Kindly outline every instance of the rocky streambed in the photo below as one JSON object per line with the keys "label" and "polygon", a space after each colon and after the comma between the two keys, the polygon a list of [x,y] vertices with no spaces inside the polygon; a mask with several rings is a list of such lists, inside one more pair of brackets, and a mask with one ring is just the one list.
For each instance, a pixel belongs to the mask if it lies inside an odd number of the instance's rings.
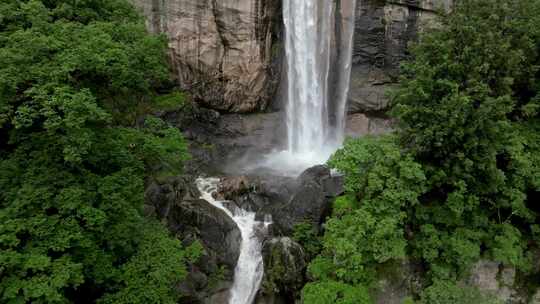
{"label": "rocky streambed", "polygon": [[[264,271],[256,283],[260,289],[254,293],[256,303],[293,303],[305,281],[307,258],[303,248],[290,237],[296,223],[308,223],[318,230],[329,213],[332,199],[342,192],[340,177],[332,176],[326,166],[318,166],[309,169],[297,178],[286,177],[245,175],[241,176],[223,176],[218,179],[201,179],[187,175],[150,183],[146,190],[147,213],[157,216],[179,237],[187,243],[197,240],[201,242],[205,250],[204,256],[196,263],[190,266],[189,277],[179,289],[190,303],[229,303],[230,292],[236,290],[233,286],[239,282],[233,277],[243,259],[252,258],[242,254],[242,239],[246,240],[246,233],[259,242],[260,247],[250,250],[260,250],[260,257],[264,262]],[[248,224],[265,223],[264,229],[259,225],[257,229],[246,232],[246,226],[237,223],[239,210],[253,217]],[[210,180],[215,189],[209,192],[204,187]],[[209,193],[214,196],[208,199]],[[215,204],[216,199],[221,205]],[[269,218],[273,219],[270,225]]]}

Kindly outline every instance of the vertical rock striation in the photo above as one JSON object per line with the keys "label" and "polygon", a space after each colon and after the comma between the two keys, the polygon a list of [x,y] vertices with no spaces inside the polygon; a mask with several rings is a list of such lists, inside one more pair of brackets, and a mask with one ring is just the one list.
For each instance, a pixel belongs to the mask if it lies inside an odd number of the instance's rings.
{"label": "vertical rock striation", "polygon": [[168,37],[171,61],[180,85],[194,94],[196,100],[206,106],[219,111],[242,113],[264,110],[275,93],[279,78],[278,64],[276,62],[280,49],[277,39],[281,29],[280,10],[281,2],[277,0],[133,0],[134,4],[139,7],[146,17],[149,30],[155,33],[163,33]]}
{"label": "vertical rock striation", "polygon": [[386,110],[388,103],[386,91],[396,80],[399,70],[399,63],[408,57],[407,49],[410,43],[416,40],[420,32],[436,22],[436,17],[440,12],[449,11],[454,0],[364,0],[357,4],[353,58],[353,64],[349,95],[349,112],[380,112]]}

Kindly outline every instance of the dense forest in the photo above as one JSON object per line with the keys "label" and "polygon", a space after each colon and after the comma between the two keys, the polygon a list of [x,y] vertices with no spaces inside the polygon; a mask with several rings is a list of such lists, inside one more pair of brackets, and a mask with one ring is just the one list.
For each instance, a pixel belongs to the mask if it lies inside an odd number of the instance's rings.
{"label": "dense forest", "polygon": [[[398,128],[394,135],[348,141],[332,158],[328,164],[345,173],[347,195],[336,200],[332,218],[326,223],[326,232],[321,240],[311,239],[312,243],[320,242],[320,254],[310,263],[309,270],[315,281],[304,288],[304,295],[307,303],[369,303],[368,290],[380,268],[406,257],[422,261],[428,271],[429,287],[423,291],[420,303],[493,303],[497,301],[456,285],[477,260],[486,258],[514,266],[528,274],[536,262],[540,235],[540,132],[539,112],[540,106],[540,1],[477,0],[460,2],[439,28],[423,35],[419,43],[412,48],[413,60],[402,65],[402,80],[392,97],[393,107],[392,114],[398,122]],[[523,278],[532,285],[540,284],[538,277]]]}
{"label": "dense forest", "polygon": [[[188,146],[179,129],[149,114],[164,108],[181,111],[187,101],[184,93],[177,91],[167,63],[167,43],[164,37],[147,33],[144,20],[127,0],[1,0],[0,13],[0,303],[182,303],[182,295],[176,286],[187,277],[188,266],[200,257],[203,250],[199,242],[187,242],[169,232],[158,219],[144,215],[144,187],[153,179],[182,174],[184,164],[189,158]],[[533,293],[540,285],[539,254],[540,238],[540,0],[474,0],[458,2],[452,12],[441,17],[441,25],[423,33],[410,49],[410,59],[403,63],[398,87],[390,93],[395,130],[392,134],[350,139],[330,158],[328,165],[345,175],[345,194],[334,201],[322,233],[302,224],[295,225],[294,237],[309,256],[308,281],[301,290],[302,304],[370,304],[378,277],[406,259],[417,261],[425,270],[425,287],[405,304],[499,303],[492,297],[460,283],[477,261],[487,259],[517,268],[526,293]]]}
{"label": "dense forest", "polygon": [[145,178],[171,168],[179,169],[187,154],[185,144],[179,131],[156,119],[148,119],[135,129],[129,119],[141,108],[153,106],[153,92],[168,81],[164,39],[147,35],[143,20],[126,1],[26,1],[10,0],[0,3],[0,123],[1,127],[0,176],[0,303],[175,303],[179,296],[172,287],[186,275],[185,261],[197,257],[197,246],[185,249],[157,221],[143,217],[143,195]]}

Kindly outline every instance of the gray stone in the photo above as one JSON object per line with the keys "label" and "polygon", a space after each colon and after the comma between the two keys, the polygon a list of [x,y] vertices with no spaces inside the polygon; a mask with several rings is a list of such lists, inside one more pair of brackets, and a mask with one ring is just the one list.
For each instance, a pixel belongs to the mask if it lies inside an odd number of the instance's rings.
{"label": "gray stone", "polygon": [[275,205],[267,212],[271,214],[274,220],[274,228],[277,233],[284,235],[289,235],[293,230],[295,224],[306,222],[312,224],[314,228],[321,229],[322,224],[331,211],[331,203],[335,197],[343,194],[342,181],[342,177],[332,175],[328,167],[320,165],[308,169],[298,177],[295,183],[297,185],[289,200]]}
{"label": "gray stone", "polygon": [[[261,291],[262,298],[267,298],[266,302],[275,303],[279,303],[279,300],[287,300],[287,303],[293,303],[294,300],[300,298],[300,291],[304,284],[304,276],[307,264],[305,255],[302,246],[287,237],[275,238],[266,241],[263,245],[263,254],[265,270]],[[272,298],[272,302],[267,300]]]}
{"label": "gray stone", "polygon": [[506,267],[500,263],[486,260],[481,260],[474,265],[471,271],[471,274],[466,283],[469,285],[476,287],[483,292],[497,297],[497,298],[505,303],[520,303],[518,291],[514,289],[516,274],[515,268],[511,267]]}
{"label": "gray stone", "polygon": [[540,288],[539,288],[532,297],[529,303],[530,304],[540,304]]}
{"label": "gray stone", "polygon": [[148,186],[145,195],[146,203],[154,207],[158,216],[166,225],[170,231],[180,236],[200,239],[210,255],[215,255],[219,264],[226,264],[229,269],[234,269],[238,260],[241,237],[239,229],[232,219],[223,211],[200,199],[198,191],[193,183],[194,177],[182,177],[172,178],[160,184],[155,182]]}
{"label": "gray stone", "polygon": [[410,260],[402,260],[400,261],[393,261],[381,266],[378,273],[378,285],[374,294],[375,303],[380,304],[402,304],[405,299],[418,294],[424,288],[423,275],[424,273],[420,263],[416,263]]}
{"label": "gray stone", "polygon": [[361,113],[355,113],[347,116],[346,127],[345,131],[346,135],[350,137],[357,138],[362,137],[366,135],[379,135],[388,133],[393,131],[392,122],[389,118],[383,117],[368,116],[368,115]]}
{"label": "gray stone", "polygon": [[389,103],[387,94],[388,90],[392,88],[398,74],[400,62],[408,57],[408,45],[417,39],[419,33],[430,27],[437,26],[437,13],[451,10],[453,0],[363,0],[357,6],[354,42],[353,61],[349,94],[349,112],[364,112],[383,111],[387,109]]}
{"label": "gray stone", "polygon": [[279,78],[279,61],[281,48],[277,38],[281,30],[280,9],[281,2],[276,0],[147,0],[131,0],[146,16],[148,29],[154,33],[165,33],[169,40],[170,60],[180,85],[194,95],[197,101],[216,110],[241,113],[264,110],[275,93]]}

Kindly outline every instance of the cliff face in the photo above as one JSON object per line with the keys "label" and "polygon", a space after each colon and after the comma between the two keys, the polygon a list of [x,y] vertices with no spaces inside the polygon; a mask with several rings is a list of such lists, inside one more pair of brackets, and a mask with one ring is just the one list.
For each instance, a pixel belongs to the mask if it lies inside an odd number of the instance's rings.
{"label": "cliff face", "polygon": [[362,0],[358,2],[356,13],[353,59],[353,64],[349,95],[349,112],[377,112],[384,111],[388,105],[388,100],[385,95],[386,90],[395,82],[399,71],[399,63],[408,56],[407,48],[410,43],[416,40],[420,31],[434,24],[438,12],[449,11],[454,0]]}
{"label": "cliff face", "polygon": [[[142,11],[147,18],[148,28],[155,33],[163,33],[168,37],[171,60],[180,85],[194,94],[196,100],[204,106],[223,112],[243,113],[263,111],[275,97],[280,79],[280,63],[282,40],[281,0],[132,0]],[[388,104],[385,92],[395,82],[399,67],[399,62],[406,58],[408,45],[417,38],[418,33],[435,20],[438,11],[449,11],[454,0],[358,0],[356,9],[352,74],[349,93],[349,113],[367,113],[384,111]],[[345,0],[333,0],[340,4]]]}
{"label": "cliff face", "polygon": [[273,97],[279,78],[279,73],[272,63],[278,58],[279,48],[275,45],[281,24],[280,14],[281,10],[280,1],[276,0],[133,0],[134,4],[141,9],[147,19],[148,28],[155,33],[165,33],[169,41],[171,61],[180,85],[194,94],[195,99],[207,107],[226,112],[250,112],[263,110]]}

